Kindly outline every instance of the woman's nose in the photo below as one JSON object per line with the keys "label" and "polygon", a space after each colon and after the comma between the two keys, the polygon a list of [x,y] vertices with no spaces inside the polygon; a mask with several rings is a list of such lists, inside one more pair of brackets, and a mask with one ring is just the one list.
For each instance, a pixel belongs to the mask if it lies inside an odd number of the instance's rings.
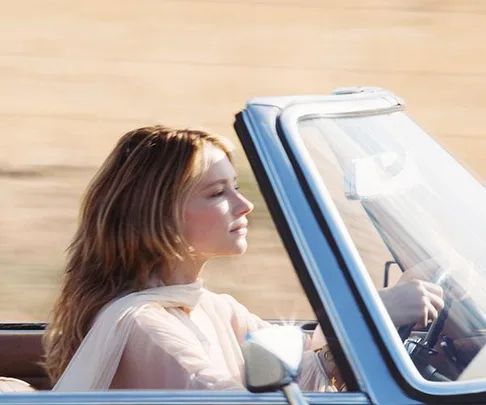
{"label": "woman's nose", "polygon": [[254,204],[245,197],[240,193],[239,193],[237,199],[238,197],[238,202],[235,208],[235,214],[239,216],[243,215],[247,215],[251,213],[252,212],[254,208]]}

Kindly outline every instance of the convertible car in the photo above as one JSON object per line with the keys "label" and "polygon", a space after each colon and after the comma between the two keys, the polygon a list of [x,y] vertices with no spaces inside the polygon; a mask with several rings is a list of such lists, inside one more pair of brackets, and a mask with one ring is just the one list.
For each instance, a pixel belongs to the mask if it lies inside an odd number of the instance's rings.
{"label": "convertible car", "polygon": [[[42,324],[0,324],[0,376],[13,377],[30,383],[37,391],[0,394],[0,403],[35,404],[269,404],[302,403],[323,404],[486,403],[486,285],[486,191],[481,183],[406,115],[404,102],[389,91],[377,88],[341,88],[329,95],[249,99],[245,109],[236,115],[235,128],[289,256],[326,337],[346,388],[338,392],[300,392],[293,381],[298,375],[298,355],[289,363],[283,351],[268,354],[272,349],[284,347],[289,334],[277,333],[271,336],[249,336],[245,350],[248,392],[128,391],[89,392],[69,394],[50,392],[46,377],[40,368]],[[385,287],[397,273],[420,270],[426,279],[443,287],[446,306],[436,319],[425,328],[410,325],[396,329],[377,291],[376,273]],[[303,333],[310,333],[317,323],[306,323],[301,326]]]}

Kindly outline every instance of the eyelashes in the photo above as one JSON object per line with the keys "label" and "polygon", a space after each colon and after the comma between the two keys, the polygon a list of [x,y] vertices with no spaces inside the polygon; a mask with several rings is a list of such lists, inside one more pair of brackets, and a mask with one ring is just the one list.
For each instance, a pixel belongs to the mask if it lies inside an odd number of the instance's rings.
{"label": "eyelashes", "polygon": [[226,191],[222,190],[220,191],[219,191],[215,193],[210,196],[211,198],[215,198],[223,196],[225,192]]}
{"label": "eyelashes", "polygon": [[[226,189],[222,189],[224,190],[220,190],[211,195],[210,198],[215,198],[223,196],[226,192]],[[239,191],[240,187],[235,185],[234,190]]]}

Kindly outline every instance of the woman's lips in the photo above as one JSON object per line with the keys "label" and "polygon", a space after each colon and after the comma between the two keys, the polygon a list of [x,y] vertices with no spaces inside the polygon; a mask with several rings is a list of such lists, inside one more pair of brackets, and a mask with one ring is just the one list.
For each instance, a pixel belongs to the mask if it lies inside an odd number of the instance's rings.
{"label": "woman's lips", "polygon": [[243,235],[247,234],[247,230],[248,231],[246,226],[242,226],[242,227],[237,228],[229,232],[232,233],[242,235]]}
{"label": "woman's lips", "polygon": [[243,223],[236,226],[232,229],[231,228],[230,233],[245,234],[247,233],[247,223]]}

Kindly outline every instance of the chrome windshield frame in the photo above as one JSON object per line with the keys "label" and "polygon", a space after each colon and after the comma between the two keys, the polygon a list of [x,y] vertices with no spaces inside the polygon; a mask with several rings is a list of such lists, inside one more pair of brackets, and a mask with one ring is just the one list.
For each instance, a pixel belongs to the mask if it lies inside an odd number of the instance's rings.
{"label": "chrome windshield frame", "polygon": [[[405,380],[406,388],[416,390],[424,394],[433,396],[460,395],[484,392],[486,379],[470,381],[433,382],[425,380],[417,370],[407,353],[381,300],[356,247],[332,199],[307,150],[303,140],[299,137],[299,122],[304,119],[352,117],[381,114],[404,110],[404,106],[399,99],[386,92],[354,95],[319,101],[313,101],[293,104],[284,109],[277,119],[277,128],[291,160],[297,165],[302,174],[323,218],[327,224],[343,257],[349,274],[367,309],[381,340],[382,347]],[[358,354],[344,341],[343,348],[351,359]]]}

